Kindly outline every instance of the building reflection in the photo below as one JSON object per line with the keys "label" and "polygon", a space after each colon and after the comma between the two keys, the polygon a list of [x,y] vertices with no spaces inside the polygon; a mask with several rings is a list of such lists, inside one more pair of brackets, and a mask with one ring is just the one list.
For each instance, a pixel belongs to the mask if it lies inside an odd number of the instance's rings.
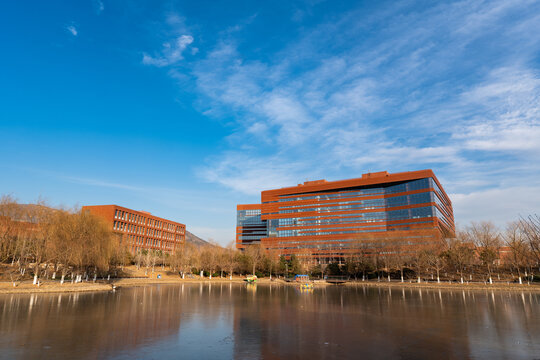
{"label": "building reflection", "polygon": [[123,350],[135,348],[141,343],[170,336],[178,331],[181,319],[178,315],[178,288],[141,287],[129,292],[56,294],[11,295],[0,302],[1,306],[0,311],[0,334],[10,334],[13,344],[38,343],[42,346],[26,348],[24,357],[39,358],[43,356],[43,347],[62,353],[62,349],[88,358],[103,358]]}
{"label": "building reflection", "polygon": [[0,347],[4,358],[108,358],[113,357],[158,358],[184,357],[253,359],[262,358],[409,358],[422,359],[445,358],[531,358],[540,351],[540,346],[535,340],[540,332],[540,295],[532,293],[454,291],[354,286],[335,286],[317,287],[312,291],[302,291],[297,287],[275,284],[254,285],[225,283],[217,284],[195,284],[150,286],[107,293],[0,295]]}
{"label": "building reflection", "polygon": [[[235,358],[283,358],[287,357],[340,358],[350,358],[352,354],[368,358],[401,358],[432,359],[437,354],[447,359],[480,358],[512,358],[529,355],[534,345],[533,334],[540,334],[538,306],[540,296],[531,294],[485,293],[462,291],[451,291],[330,286],[316,289],[310,294],[289,286],[258,286],[257,298],[247,297],[242,308],[235,311],[234,324],[235,343],[234,348]],[[515,343],[521,341],[528,345],[521,351],[515,348]]]}

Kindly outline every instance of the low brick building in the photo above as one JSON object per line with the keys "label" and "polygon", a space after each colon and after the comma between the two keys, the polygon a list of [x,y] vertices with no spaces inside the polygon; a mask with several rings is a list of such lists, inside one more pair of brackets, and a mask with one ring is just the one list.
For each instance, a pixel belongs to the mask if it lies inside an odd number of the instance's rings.
{"label": "low brick building", "polygon": [[122,241],[126,243],[132,252],[135,253],[141,250],[158,250],[169,253],[173,253],[176,249],[184,247],[185,241],[185,232],[186,228],[184,224],[165,219],[155,216],[148,212],[135,210],[115,205],[97,205],[93,206],[83,206],[81,211],[87,211],[93,214],[101,217],[109,223],[114,233],[122,237]]}

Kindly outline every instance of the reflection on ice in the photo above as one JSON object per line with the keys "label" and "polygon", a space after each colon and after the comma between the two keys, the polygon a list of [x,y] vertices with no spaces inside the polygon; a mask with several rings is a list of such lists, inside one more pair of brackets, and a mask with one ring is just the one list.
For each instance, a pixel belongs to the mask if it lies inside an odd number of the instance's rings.
{"label": "reflection on ice", "polygon": [[325,286],[304,292],[298,287],[278,284],[187,283],[179,285],[162,285],[120,290],[116,292],[94,293],[7,295],[0,296],[0,345],[6,358],[64,357],[83,356],[90,358],[116,357],[163,358],[182,356],[189,358],[296,358],[301,351],[303,358],[346,358],[359,353],[368,358],[433,358],[433,354],[443,354],[448,358],[534,358],[540,351],[537,339],[540,334],[540,295],[528,292],[514,293],[487,291],[458,291],[352,286]]}

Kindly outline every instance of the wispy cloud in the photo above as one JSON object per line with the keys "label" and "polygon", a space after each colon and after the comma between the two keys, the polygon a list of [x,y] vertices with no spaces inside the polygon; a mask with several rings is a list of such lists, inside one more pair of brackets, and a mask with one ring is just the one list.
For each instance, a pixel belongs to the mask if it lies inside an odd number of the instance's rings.
{"label": "wispy cloud", "polygon": [[78,31],[76,27],[73,25],[68,25],[67,27],[66,25],[66,30],[74,36],[77,36],[78,35]]}
{"label": "wispy cloud", "polygon": [[[309,178],[325,177],[331,179],[358,176],[363,172],[380,170],[399,171],[432,167],[458,199],[486,198],[475,194],[490,194],[489,189],[502,189],[509,202],[517,188],[508,185],[517,174],[540,193],[540,181],[536,178],[540,169],[540,75],[534,64],[540,47],[540,38],[530,35],[540,32],[540,3],[532,1],[500,1],[456,1],[417,6],[410,2],[369,12],[358,9],[301,32],[301,36],[289,39],[280,50],[262,60],[240,46],[243,31],[249,31],[249,23],[234,32],[227,32],[202,53],[205,57],[189,62],[189,75],[195,79],[199,96],[198,108],[203,114],[220,120],[226,118],[231,133],[224,141],[226,150],[211,157],[199,171],[201,178],[245,193],[254,194],[263,189],[294,184]],[[161,56],[146,58],[148,63],[158,66],[173,64],[164,50]],[[181,49],[173,59],[179,60],[187,45],[175,47]],[[485,211],[490,211],[489,203],[485,201]]]}
{"label": "wispy cloud", "polygon": [[105,8],[104,4],[102,0],[94,0],[94,8],[96,12],[98,15],[102,13],[100,12],[103,12]]}
{"label": "wispy cloud", "polygon": [[537,186],[528,186],[523,186],[496,187],[464,194],[460,193],[449,194],[452,200],[455,214],[459,214],[459,218],[468,221],[492,221],[501,225],[509,221],[516,220],[521,216],[526,216],[532,213],[537,213],[540,200],[540,193]]}
{"label": "wispy cloud", "polygon": [[162,67],[174,64],[183,59],[183,53],[186,49],[194,40],[191,35],[182,35],[171,42],[166,42],[163,44],[161,53],[157,55],[153,56],[143,52],[143,57],[142,62],[146,65],[151,65],[159,67]]}
{"label": "wispy cloud", "polygon": [[485,81],[479,84],[463,94],[463,101],[473,104],[482,108],[482,113],[475,115],[462,131],[464,132],[455,133],[454,137],[463,141],[466,148],[474,150],[523,152],[521,151],[533,151],[540,154],[540,76],[532,70],[518,67],[506,67],[493,70]]}
{"label": "wispy cloud", "polygon": [[109,182],[97,179],[89,178],[85,178],[69,176],[60,176],[63,180],[74,183],[79,184],[94,186],[125,190],[136,191],[143,191],[145,188],[118,183]]}

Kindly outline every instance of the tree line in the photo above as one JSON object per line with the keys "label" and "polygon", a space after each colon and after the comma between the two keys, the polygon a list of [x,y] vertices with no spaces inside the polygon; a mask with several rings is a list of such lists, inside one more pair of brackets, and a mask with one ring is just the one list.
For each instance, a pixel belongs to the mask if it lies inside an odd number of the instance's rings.
{"label": "tree line", "polygon": [[31,272],[34,278],[34,283],[38,284],[41,277],[54,279],[59,278],[62,284],[67,276],[73,281],[81,281],[90,277],[94,279],[105,274],[110,274],[112,270],[129,262],[129,253],[118,237],[114,235],[108,225],[100,218],[86,212],[54,209],[42,203],[34,204],[19,204],[12,196],[3,196],[0,200],[0,263],[7,263],[12,265],[9,271],[9,278],[14,282],[23,278]]}
{"label": "tree line", "polygon": [[457,232],[456,237],[413,250],[411,246],[397,245],[390,248],[378,246],[376,241],[366,241],[366,236],[359,236],[352,246],[354,250],[350,255],[332,259],[319,259],[308,252],[286,258],[259,245],[248,246],[244,251],[238,251],[231,242],[226,248],[214,244],[198,247],[187,243],[171,254],[159,251],[142,251],[132,254],[120,235],[116,235],[105,221],[90,213],[49,208],[41,203],[28,205],[20,204],[10,196],[3,196],[0,200],[0,264],[10,264],[8,276],[14,282],[31,274],[37,284],[40,278],[60,278],[61,284],[67,278],[74,282],[117,274],[126,265],[134,265],[145,270],[146,275],[158,266],[182,277],[200,275],[211,277],[230,277],[234,274],[257,274],[261,276],[289,276],[300,274],[322,277],[326,275],[344,275],[358,279],[398,280],[403,281],[412,279],[440,281],[451,280],[460,282],[475,281],[493,282],[499,280],[531,281],[540,270],[540,217],[530,216],[511,223],[502,231],[489,222],[473,222],[467,227]]}
{"label": "tree line", "polygon": [[172,255],[170,259],[171,268],[183,274],[190,273],[197,274],[202,270],[208,276],[238,273],[243,274],[251,273],[263,276],[291,276],[297,274],[306,274],[316,277],[323,277],[327,275],[343,275],[360,280],[376,279],[380,281],[394,279],[400,281],[410,280],[419,281],[455,281],[463,283],[473,281],[491,283],[495,281],[515,281],[520,283],[533,281],[535,274],[540,273],[540,217],[530,216],[510,223],[501,231],[491,222],[473,222],[462,230],[457,231],[456,237],[445,239],[439,243],[421,246],[415,249],[409,245],[383,246],[374,241],[366,241],[366,236],[359,236],[353,245],[354,250],[350,255],[333,258],[319,259],[313,254],[306,251],[298,256],[282,257],[276,252],[265,249],[259,245],[248,246],[244,251],[237,251],[230,245],[227,249],[216,246],[199,248],[188,246]]}
{"label": "tree line", "polygon": [[534,280],[534,275],[540,273],[540,216],[530,216],[507,224],[505,229],[500,230],[491,222],[473,222],[463,229],[458,230],[455,237],[446,239],[437,244],[420,247],[416,250],[411,250],[411,246],[403,245],[396,246],[389,252],[371,244],[367,246],[360,238],[357,243],[357,250],[354,255],[346,258],[343,265],[329,264],[329,272],[335,274],[345,274],[353,277],[387,279],[394,278],[403,281],[408,278],[415,278],[419,283],[422,279],[441,282],[441,279],[460,282],[477,281],[493,283],[494,280],[515,281],[521,283]]}

